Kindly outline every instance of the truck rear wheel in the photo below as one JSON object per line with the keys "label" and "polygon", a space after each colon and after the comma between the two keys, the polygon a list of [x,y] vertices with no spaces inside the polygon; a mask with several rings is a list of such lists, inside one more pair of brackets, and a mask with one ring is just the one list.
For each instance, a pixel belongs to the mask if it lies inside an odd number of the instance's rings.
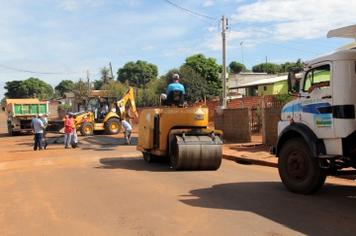
{"label": "truck rear wheel", "polygon": [[120,121],[120,120],[116,118],[112,118],[106,122],[105,125],[105,132],[108,134],[112,135],[117,134],[119,133],[121,128]]}
{"label": "truck rear wheel", "polygon": [[92,136],[94,131],[94,129],[93,124],[89,122],[86,122],[82,124],[80,128],[80,131],[81,135],[86,136]]}
{"label": "truck rear wheel", "polygon": [[278,166],[279,174],[283,183],[287,188],[289,190],[296,193],[305,194],[310,194],[315,192],[321,188],[325,181],[326,177],[326,173],[319,167],[317,158],[314,158],[311,153],[310,149],[303,139],[299,138],[295,138],[287,141],[284,145],[281,150],[280,155],[278,162]]}

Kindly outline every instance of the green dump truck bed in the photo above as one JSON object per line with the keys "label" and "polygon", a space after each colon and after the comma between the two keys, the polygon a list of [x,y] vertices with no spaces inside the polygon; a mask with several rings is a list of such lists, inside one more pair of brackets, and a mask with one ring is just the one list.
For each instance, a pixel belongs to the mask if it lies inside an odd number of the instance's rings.
{"label": "green dump truck bed", "polygon": [[37,99],[8,99],[7,104],[7,112],[13,116],[34,116],[41,113],[43,114],[47,114],[48,112],[48,106],[46,102],[41,102]]}

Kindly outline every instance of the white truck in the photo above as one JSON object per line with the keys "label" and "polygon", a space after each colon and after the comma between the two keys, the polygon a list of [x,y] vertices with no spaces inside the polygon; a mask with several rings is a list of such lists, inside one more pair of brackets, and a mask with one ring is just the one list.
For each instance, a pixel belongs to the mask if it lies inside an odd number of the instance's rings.
{"label": "white truck", "polygon": [[[274,151],[278,159],[278,166],[279,174],[284,185],[292,192],[304,194],[310,194],[320,189],[324,183],[327,175],[333,175],[350,173],[350,170],[345,168],[356,168],[356,121],[355,117],[356,95],[356,43],[351,43],[330,54],[308,61],[304,67],[301,73],[290,72],[288,78],[289,91],[298,95],[297,99],[288,103],[282,108],[280,121],[278,125],[278,140]],[[356,25],[353,25],[329,31],[328,37],[356,38]]]}

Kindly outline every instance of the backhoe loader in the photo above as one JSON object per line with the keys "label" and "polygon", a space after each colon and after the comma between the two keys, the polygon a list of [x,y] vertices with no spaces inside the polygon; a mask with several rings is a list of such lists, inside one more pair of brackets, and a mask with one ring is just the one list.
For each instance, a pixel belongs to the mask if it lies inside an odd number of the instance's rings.
{"label": "backhoe loader", "polygon": [[[111,135],[119,133],[121,129],[121,120],[125,117],[127,113],[126,108],[128,105],[130,114],[133,114],[137,119],[138,115],[136,107],[133,88],[131,86],[120,100],[112,104],[110,111],[108,108],[108,104],[100,104],[97,98],[93,98],[93,99],[89,101],[90,111],[75,113],[74,118],[75,124],[77,131],[78,129],[83,136],[89,136],[93,135],[94,131],[105,131],[106,134],[111,134]],[[103,106],[107,106],[106,113],[103,108]]]}

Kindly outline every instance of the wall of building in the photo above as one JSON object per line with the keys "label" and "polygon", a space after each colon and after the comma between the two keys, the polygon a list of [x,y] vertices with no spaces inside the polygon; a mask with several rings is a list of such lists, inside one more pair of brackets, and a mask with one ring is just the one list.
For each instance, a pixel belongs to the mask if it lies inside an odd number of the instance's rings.
{"label": "wall of building", "polygon": [[221,112],[216,112],[215,117],[214,124],[216,129],[223,131],[224,135],[224,142],[251,142],[251,135],[249,119],[249,112],[248,108],[241,108],[239,109],[226,109]]}

